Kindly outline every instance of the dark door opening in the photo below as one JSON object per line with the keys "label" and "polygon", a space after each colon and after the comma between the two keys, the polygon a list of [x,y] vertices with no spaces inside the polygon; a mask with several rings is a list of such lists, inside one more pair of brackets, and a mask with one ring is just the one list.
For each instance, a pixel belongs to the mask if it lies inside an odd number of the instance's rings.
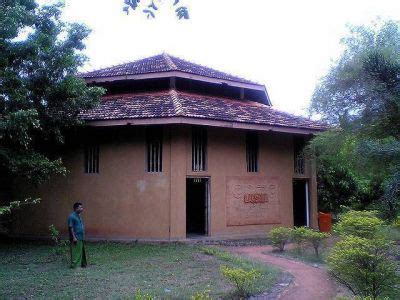
{"label": "dark door opening", "polygon": [[208,179],[202,178],[187,178],[186,183],[186,228],[187,236],[200,235],[208,235]]}
{"label": "dark door opening", "polygon": [[294,222],[294,226],[309,226],[309,201],[308,180],[293,180],[293,206]]}

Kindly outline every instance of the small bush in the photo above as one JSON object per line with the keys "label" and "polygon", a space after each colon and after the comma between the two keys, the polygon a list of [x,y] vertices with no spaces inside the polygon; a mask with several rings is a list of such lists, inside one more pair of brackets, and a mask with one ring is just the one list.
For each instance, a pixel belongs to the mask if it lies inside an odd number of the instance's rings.
{"label": "small bush", "polygon": [[289,240],[291,236],[292,229],[291,228],[283,227],[279,227],[271,229],[268,236],[271,241],[272,246],[273,246],[279,249],[280,251],[284,251],[284,248],[286,244]]}
{"label": "small bush", "polygon": [[329,234],[321,232],[308,228],[307,229],[306,235],[305,237],[307,242],[309,242],[314,249],[315,254],[318,258],[319,256],[319,250],[321,246],[327,237],[329,237]]}
{"label": "small bush", "polygon": [[342,283],[346,285],[355,295],[366,297],[370,296],[375,299],[385,293],[391,291],[396,283],[399,279],[396,273],[396,266],[390,257],[393,246],[392,242],[384,239],[370,239],[349,235],[337,243],[332,249],[327,259],[330,272]]}
{"label": "small bush", "polygon": [[58,255],[60,255],[67,252],[66,251],[67,242],[65,240],[61,240],[60,235],[60,233],[52,223],[49,227],[50,236],[52,241],[53,241],[54,247],[53,252]]}
{"label": "small bush", "polygon": [[384,222],[376,216],[376,211],[356,211],[352,210],[347,212],[343,214],[339,217],[339,221],[334,227],[334,231],[340,235],[344,237],[350,235],[365,238],[373,238],[379,230],[381,230]]}
{"label": "small bush", "polygon": [[400,230],[400,216],[397,216],[397,217],[394,222],[393,225],[393,227]]}
{"label": "small bush", "polygon": [[309,229],[305,227],[295,227],[291,232],[291,238],[293,241],[293,242],[297,244],[297,248],[299,252],[300,251],[307,240],[308,232]]}
{"label": "small bush", "polygon": [[210,292],[210,290],[203,290],[205,291],[198,292],[191,296],[191,300],[211,300],[211,298],[209,294]]}
{"label": "small bush", "polygon": [[155,298],[149,294],[142,292],[139,288],[135,293],[133,297],[134,300],[152,300]]}
{"label": "small bush", "polygon": [[220,266],[220,270],[225,279],[226,279],[230,282],[236,286],[237,292],[239,296],[245,297],[250,295],[255,289],[255,285],[257,280],[261,277],[261,273],[255,269],[252,269],[248,271],[240,268],[233,268],[226,266]]}

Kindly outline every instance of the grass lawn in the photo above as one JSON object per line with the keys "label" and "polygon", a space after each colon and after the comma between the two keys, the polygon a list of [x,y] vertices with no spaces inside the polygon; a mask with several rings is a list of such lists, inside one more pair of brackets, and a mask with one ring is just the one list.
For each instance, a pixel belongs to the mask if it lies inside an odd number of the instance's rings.
{"label": "grass lawn", "polygon": [[65,254],[60,255],[54,254],[52,246],[35,244],[8,244],[0,245],[0,299],[8,298],[132,298],[138,289],[159,298],[188,298],[195,293],[209,290],[212,298],[225,298],[233,295],[234,287],[225,281],[222,277],[219,269],[220,265],[225,265],[246,268],[257,268],[263,275],[257,285],[257,290],[261,292],[270,289],[276,282],[280,276],[279,271],[261,264],[211,248],[179,244],[159,245],[98,243],[86,245],[89,262],[89,268],[72,270],[68,268],[68,261]]}

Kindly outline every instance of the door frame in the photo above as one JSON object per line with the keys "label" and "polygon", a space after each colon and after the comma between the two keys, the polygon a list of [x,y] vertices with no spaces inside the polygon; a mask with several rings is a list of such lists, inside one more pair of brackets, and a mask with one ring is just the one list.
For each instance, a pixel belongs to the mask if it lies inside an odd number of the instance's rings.
{"label": "door frame", "polygon": [[[190,179],[204,179],[206,180],[205,187],[206,192],[205,197],[206,197],[205,202],[206,207],[205,216],[205,232],[204,236],[210,236],[211,234],[211,229],[210,231],[211,225],[211,177],[209,176],[205,176],[187,175],[185,180]],[[186,195],[187,197],[187,191],[186,194],[185,199],[186,197],[185,205],[187,204],[187,200]],[[186,235],[187,237],[187,233],[186,231]],[[186,218],[185,221],[187,222]]]}
{"label": "door frame", "polygon": [[[310,204],[311,196],[310,198],[309,179],[307,178],[293,178],[293,182],[296,181],[304,183],[305,203],[305,225],[303,226],[310,227],[311,223],[311,219],[310,214],[311,213]],[[294,197],[294,192],[292,188],[292,193],[293,201],[295,200]],[[294,210],[293,212],[293,217],[294,215]]]}

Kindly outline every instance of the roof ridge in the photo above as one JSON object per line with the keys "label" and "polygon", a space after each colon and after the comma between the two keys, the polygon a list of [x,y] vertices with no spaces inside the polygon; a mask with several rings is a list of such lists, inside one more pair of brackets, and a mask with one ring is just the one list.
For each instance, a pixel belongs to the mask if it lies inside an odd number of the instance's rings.
{"label": "roof ridge", "polygon": [[173,106],[175,111],[177,115],[180,116],[184,115],[183,108],[182,104],[180,100],[177,92],[175,89],[171,89],[169,93],[171,97]]}
{"label": "roof ridge", "polygon": [[176,65],[171,58],[168,53],[163,52],[162,55],[166,63],[170,68],[174,70],[178,70],[177,66]]}
{"label": "roof ridge", "polygon": [[[252,84],[261,85],[263,85],[262,84],[256,81],[250,80],[236,74],[234,74],[226,70],[220,70],[212,66],[208,66],[199,62],[190,60],[177,56],[171,55],[166,53],[171,60],[176,59],[184,62],[189,64],[196,65],[202,68],[207,69],[208,69],[214,72],[221,73],[230,77],[251,82]],[[183,72],[187,72],[182,70],[178,69],[179,70]]]}

